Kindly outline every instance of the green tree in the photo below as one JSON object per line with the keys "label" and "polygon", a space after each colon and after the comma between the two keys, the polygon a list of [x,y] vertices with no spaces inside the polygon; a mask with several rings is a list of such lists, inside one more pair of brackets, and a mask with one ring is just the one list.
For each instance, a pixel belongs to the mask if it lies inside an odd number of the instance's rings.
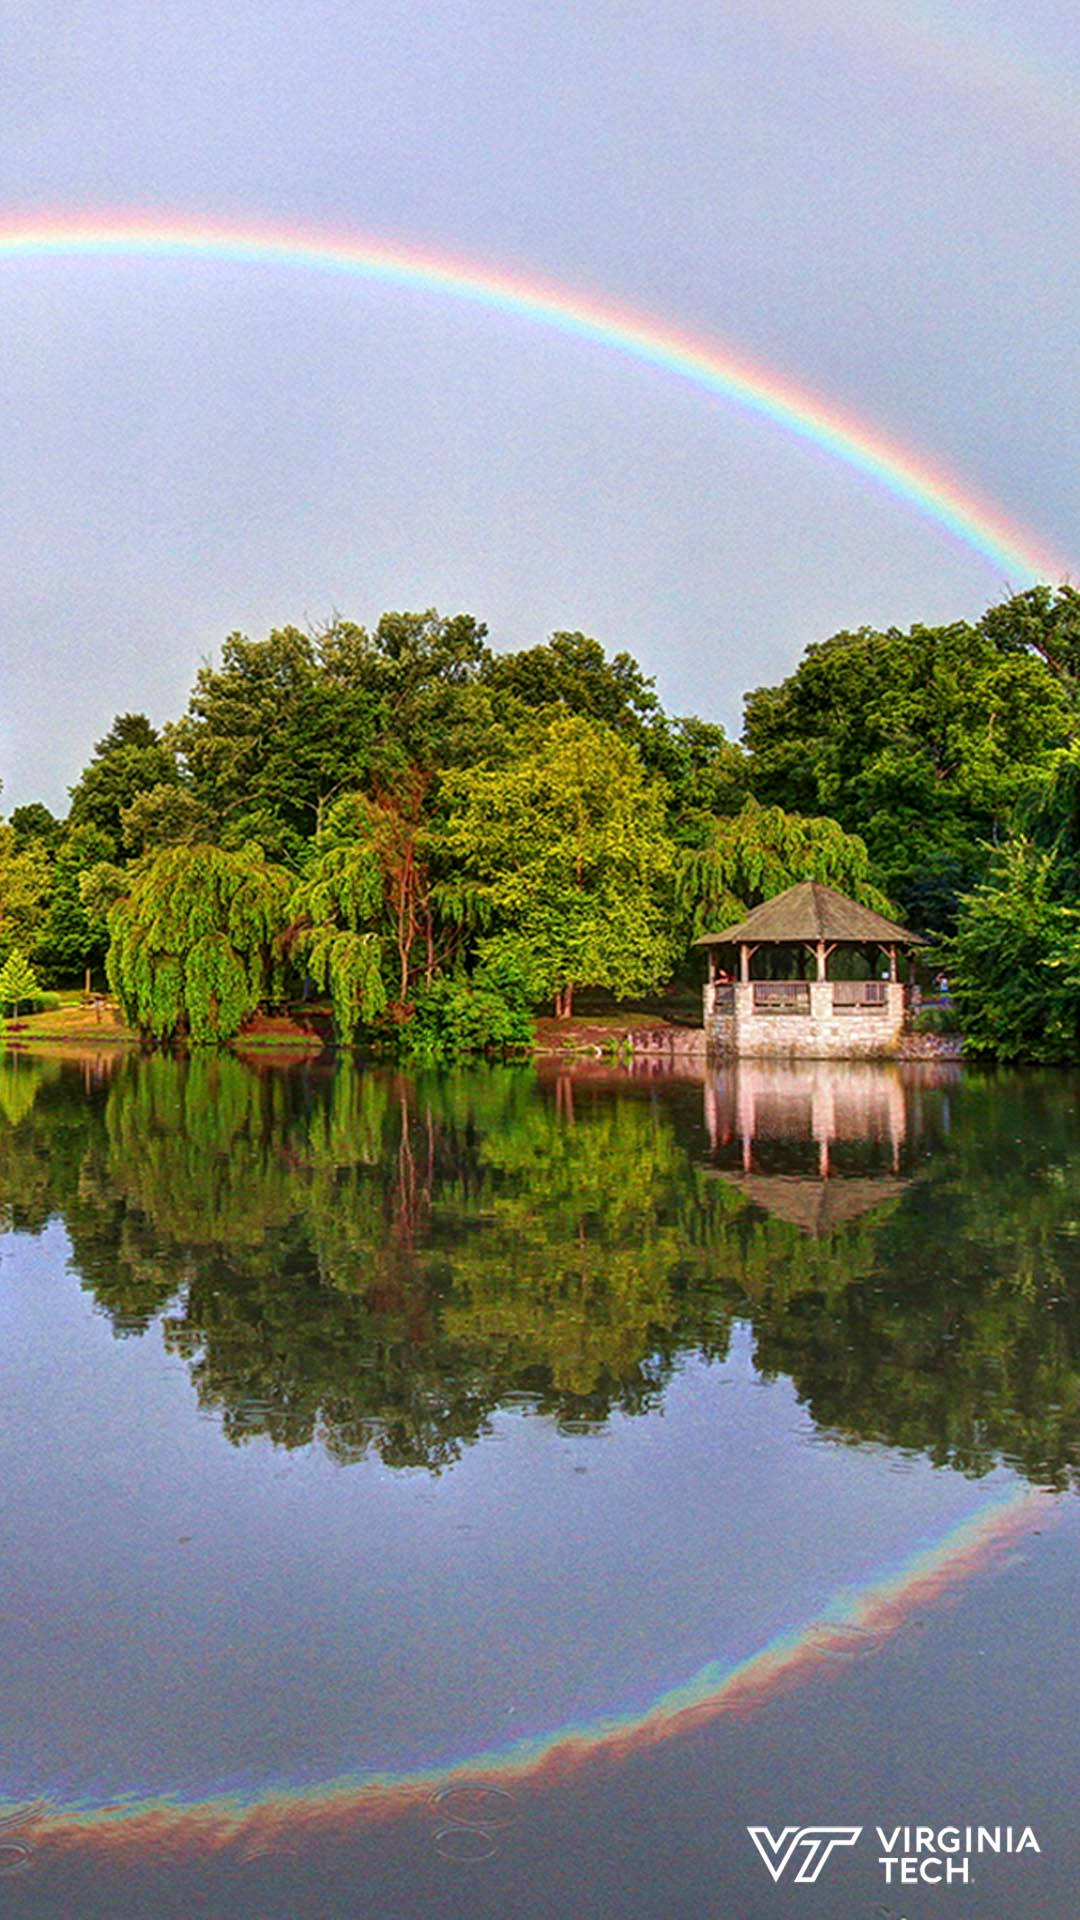
{"label": "green tree", "polygon": [[14,831],[17,849],[22,850],[27,844],[37,841],[51,851],[57,846],[63,831],[62,824],[42,802],[32,802],[12,810],[9,823]]}
{"label": "green tree", "polygon": [[367,768],[378,712],[377,678],[358,631],[340,625],[317,637],[287,625],[258,642],[234,632],[224,641],[221,666],[200,668],[185,717],[170,730],[170,739],[186,764],[195,794],[230,840],[244,839],[256,824],[265,844],[278,855],[298,858],[304,841],[318,829],[325,807],[344,786],[358,784]]}
{"label": "green tree", "polygon": [[52,980],[69,980],[81,977],[87,967],[94,968],[103,964],[108,938],[104,915],[89,912],[82,893],[83,877],[99,863],[108,860],[113,844],[108,834],[89,824],[68,829],[58,846],[52,868],[52,884],[47,907],[35,944],[34,958]]}
{"label": "green tree", "polygon": [[484,679],[507,708],[512,725],[519,725],[527,714],[550,708],[601,722],[630,738],[640,750],[662,714],[652,679],[645,677],[636,661],[625,651],[608,658],[600,642],[582,633],[558,631],[545,644],[513,653],[491,656],[484,669]]}
{"label": "green tree", "polygon": [[196,1045],[226,1042],[277,987],[281,972],[280,939],[286,925],[291,876],[266,861],[255,844],[230,853],[204,844],[164,848],[135,871],[130,892],[109,911],[108,979],[130,1023],[159,1041],[183,1031]]}
{"label": "green tree", "polygon": [[1008,836],[1019,806],[1044,777],[1054,753],[1072,736],[1074,721],[1067,691],[1036,650],[1002,634],[991,614],[978,626],[847,632],[808,649],[796,671],[778,687],[759,689],[746,697],[745,740],[751,754],[751,788],[759,799],[800,813],[828,815],[864,839],[883,887],[914,925],[948,929],[955,915],[957,897],[985,875],[989,845]]}
{"label": "green tree", "polygon": [[24,951],[33,950],[43,921],[50,885],[50,864],[47,850],[40,840],[33,839],[20,846],[14,828],[8,823],[0,821],[0,955],[5,955],[17,946]]}
{"label": "green tree", "polygon": [[1054,854],[1020,838],[1006,844],[995,857],[989,878],[962,901],[956,933],[942,951],[968,1051],[1006,1061],[1070,1062],[1080,1059],[1080,909],[1062,896],[1061,873]]}
{"label": "green tree", "polygon": [[488,657],[483,627],[466,614],[445,618],[430,610],[424,613],[386,613],[373,633],[342,619],[313,636],[289,625],[256,642],[236,632],[225,641],[220,667],[200,669],[187,713],[168,735],[189,773],[195,796],[208,807],[228,845],[254,835],[276,855],[302,868],[306,842],[322,830],[331,805],[347,791],[392,789],[412,766],[425,772],[471,759],[491,742],[491,697],[480,684],[480,669]]}
{"label": "green tree", "polygon": [[988,610],[979,623],[979,631],[1000,653],[1039,658],[1059,682],[1075,709],[1080,695],[1080,589],[1068,583],[1055,587],[1042,583]]}
{"label": "green tree", "polygon": [[832,886],[878,912],[890,914],[891,904],[870,878],[870,862],[865,844],[858,836],[845,833],[834,820],[788,813],[749,798],[738,813],[714,820],[706,845],[681,856],[677,883],[679,904],[692,919],[693,933],[717,930],[742,918],[748,910],[801,881],[814,880]]}
{"label": "green tree", "polygon": [[384,877],[377,844],[375,809],[362,795],[352,795],[332,809],[305,878],[294,889],[289,903],[290,945],[322,991],[330,993],[338,1041],[352,1045],[360,1028],[384,1011],[388,999],[383,979],[384,925]]}
{"label": "green tree", "polygon": [[570,1016],[576,985],[607,987],[622,997],[651,988],[667,975],[673,956],[670,904],[674,851],[666,833],[664,785],[646,774],[636,750],[601,723],[568,714],[526,733],[507,764],[450,772],[443,783],[450,808],[445,841],[499,925],[499,935],[484,948],[490,959],[513,952],[532,979],[537,996],[552,996],[558,1016]]}
{"label": "green tree", "polygon": [[32,968],[20,949],[11,949],[0,971],[0,1004],[12,1007],[14,1016],[18,1017],[19,1003],[33,998],[39,991],[37,979]]}
{"label": "green tree", "polygon": [[144,714],[117,715],[108,734],[96,744],[94,754],[75,786],[70,789],[69,826],[93,825],[108,836],[115,850],[119,849],[122,834],[121,815],[139,794],[163,784],[176,784],[178,776],[174,755]]}
{"label": "green tree", "polygon": [[122,844],[129,854],[137,856],[166,846],[207,840],[210,836],[210,817],[207,809],[186,787],[164,783],[141,792],[120,814]]}

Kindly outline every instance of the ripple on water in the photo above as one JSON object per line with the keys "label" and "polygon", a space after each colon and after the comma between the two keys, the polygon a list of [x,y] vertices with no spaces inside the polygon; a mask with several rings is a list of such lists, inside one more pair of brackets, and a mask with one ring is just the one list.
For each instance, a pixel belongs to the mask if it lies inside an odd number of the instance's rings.
{"label": "ripple on water", "polygon": [[441,1819],[452,1821],[471,1828],[497,1829],[507,1826],[514,1818],[517,1810],[513,1795],[504,1789],[480,1783],[459,1782],[441,1789],[432,1795],[431,1803]]}
{"label": "ripple on water", "polygon": [[444,1859],[466,1863],[483,1861],[493,1856],[497,1849],[496,1836],[488,1829],[473,1828],[462,1825],[454,1825],[437,1831],[434,1836],[435,1851]]}

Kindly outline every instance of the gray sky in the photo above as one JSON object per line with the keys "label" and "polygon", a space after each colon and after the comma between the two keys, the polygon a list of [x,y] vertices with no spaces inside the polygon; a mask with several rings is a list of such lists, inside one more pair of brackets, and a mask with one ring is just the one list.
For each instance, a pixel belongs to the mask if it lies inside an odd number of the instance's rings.
{"label": "gray sky", "polygon": [[[457,3],[392,0],[217,0],[7,0],[0,25],[0,212],[116,207],[342,228],[530,272],[638,308],[739,351],[891,435],[1080,566],[1076,264],[1080,251],[1080,16],[1071,0],[750,0]],[[264,267],[177,261],[0,258],[4,447],[0,523],[6,641],[0,748],[4,808],[40,796],[56,809],[116,710],[145,709],[159,722],[181,711],[195,670],[230,630],[319,622],[337,611],[371,625],[386,607],[473,611],[500,647],[530,646],[558,627],[579,627],[638,656],[673,711],[698,711],[738,731],[742,691],[789,671],[806,643],[848,625],[973,617],[1016,584],[914,509],[769,422],[609,350],[446,298]]]}

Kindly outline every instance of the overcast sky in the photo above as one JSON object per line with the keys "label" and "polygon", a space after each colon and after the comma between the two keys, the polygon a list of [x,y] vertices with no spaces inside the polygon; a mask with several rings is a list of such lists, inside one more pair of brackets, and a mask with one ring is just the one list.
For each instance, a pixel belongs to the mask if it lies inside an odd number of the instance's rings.
{"label": "overcast sky", "polygon": [[[530,273],[636,307],[737,350],[904,443],[1080,566],[1077,279],[1080,250],[1080,16],[1073,0],[653,0],[503,1],[401,0],[5,0],[0,26],[2,212],[125,207],[346,228]],[[766,420],[607,349],[445,297],[270,268],[206,262],[1,258],[3,450],[0,566],[6,598],[0,761],[5,809],[40,796],[56,809],[116,710],[144,709],[159,723],[182,710],[195,669],[234,628],[258,637],[276,623],[318,624],[337,611],[370,625],[386,607],[473,611],[501,649],[534,644],[556,628],[580,628],[639,657],[672,711],[699,711],[738,731],[743,690],[791,670],[805,644],[846,626],[974,617],[1016,584],[925,516]]]}

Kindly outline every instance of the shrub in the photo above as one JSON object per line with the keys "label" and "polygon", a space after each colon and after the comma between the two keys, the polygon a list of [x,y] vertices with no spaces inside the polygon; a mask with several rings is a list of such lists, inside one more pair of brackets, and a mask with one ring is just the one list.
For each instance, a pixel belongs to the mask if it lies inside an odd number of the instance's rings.
{"label": "shrub", "polygon": [[911,1030],[917,1033],[948,1035],[959,1035],[962,1031],[960,1019],[955,1007],[943,1004],[923,1007],[913,1019],[911,1023]]}
{"label": "shrub", "polygon": [[467,1053],[523,1050],[532,1044],[533,1024],[525,985],[508,961],[478,968],[471,981],[457,978],[438,978],[415,996],[412,1017],[398,1030],[397,1049],[408,1058],[451,1059]]}

